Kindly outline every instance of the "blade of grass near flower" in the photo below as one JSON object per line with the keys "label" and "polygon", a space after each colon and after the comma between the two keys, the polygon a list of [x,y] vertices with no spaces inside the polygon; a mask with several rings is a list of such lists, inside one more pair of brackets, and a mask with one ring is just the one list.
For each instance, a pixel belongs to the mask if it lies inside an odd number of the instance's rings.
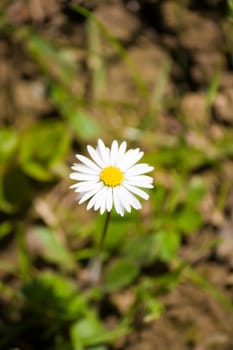
{"label": "blade of grass near flower", "polygon": [[221,76],[219,71],[217,71],[213,77],[212,81],[211,82],[207,91],[206,100],[206,106],[207,112],[210,109],[215,99],[220,84],[220,80]]}
{"label": "blade of grass near flower", "polygon": [[27,251],[25,237],[25,232],[21,224],[19,224],[17,228],[17,241],[19,250],[19,268],[22,280],[26,280],[29,279],[30,275],[30,271],[31,267],[29,256]]}
{"label": "blade of grass near flower", "polygon": [[217,288],[210,282],[197,271],[190,266],[186,266],[185,271],[185,276],[194,283],[200,288],[202,289],[210,295],[217,301],[227,309],[233,311],[233,304],[231,300],[221,291]]}
{"label": "blade of grass near flower", "polygon": [[139,125],[139,129],[143,130],[147,130],[151,129],[151,128],[156,121],[162,110],[166,108],[166,106],[164,102],[164,96],[169,79],[170,69],[171,71],[171,65],[169,61],[170,60],[166,60],[162,63],[159,76],[156,80],[154,87],[151,94],[148,98],[148,102],[147,111],[140,123]]}
{"label": "blade of grass near flower", "polygon": [[70,7],[75,11],[82,15],[83,16],[88,19],[91,18],[94,20],[101,31],[108,41],[116,51],[127,66],[131,74],[135,84],[137,87],[142,97],[144,97],[148,96],[149,92],[148,88],[146,87],[145,83],[137,69],[137,68],[132,61],[129,56],[127,52],[117,39],[113,36],[106,26],[92,13],[87,9],[82,6],[78,5],[71,5]]}
{"label": "blade of grass near flower", "polygon": [[38,34],[27,28],[24,28],[19,32],[18,37],[22,40],[25,47],[37,63],[42,71],[49,79],[50,93],[50,97],[64,118],[75,132],[77,136],[83,139],[96,136],[99,132],[98,124],[90,117],[85,110],[85,113],[81,110],[82,102],[72,91],[71,87],[74,80],[77,76],[76,66],[66,53],[59,49],[52,43]]}
{"label": "blade of grass near flower", "polygon": [[106,86],[105,71],[104,58],[103,60],[100,38],[99,28],[95,20],[94,21],[91,15],[90,17],[88,17],[86,30],[87,32],[88,54],[88,60],[87,60],[89,68],[91,72],[91,94],[93,99],[100,99],[103,97]]}
{"label": "blade of grass near flower", "polygon": [[33,228],[33,233],[38,241],[38,245],[40,242],[43,246],[43,248],[41,252],[42,256],[47,260],[58,265],[63,269],[71,270],[74,266],[74,260],[72,255],[69,251],[57,238],[55,233],[51,228],[43,226],[37,226]]}

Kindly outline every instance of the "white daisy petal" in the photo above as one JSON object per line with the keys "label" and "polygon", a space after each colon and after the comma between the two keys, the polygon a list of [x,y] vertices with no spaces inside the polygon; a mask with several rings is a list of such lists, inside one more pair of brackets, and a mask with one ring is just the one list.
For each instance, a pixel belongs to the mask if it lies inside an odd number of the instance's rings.
{"label": "white daisy petal", "polygon": [[127,176],[134,175],[140,175],[151,171],[155,168],[154,167],[147,165],[149,164],[143,163],[139,163],[141,164],[137,164],[133,166],[127,170]]}
{"label": "white daisy petal", "polygon": [[137,187],[148,188],[153,188],[153,184],[150,182],[144,182],[142,179],[142,181],[134,179],[129,179],[131,180],[124,180],[124,184],[129,184]]}
{"label": "white daisy petal", "polygon": [[113,196],[114,206],[116,210],[116,212],[122,216],[124,215],[124,209],[120,200],[119,193],[118,194],[119,188],[117,187],[116,186],[113,190]]}
{"label": "white daisy petal", "polygon": [[109,160],[110,152],[109,148],[105,146],[105,145],[101,139],[98,139],[98,145],[96,149],[99,153],[102,159],[103,160],[107,163],[105,164],[109,163],[110,159]]}
{"label": "white daisy petal", "polygon": [[79,173],[75,172],[70,174],[70,178],[74,180],[85,181],[83,180],[90,181],[98,181],[99,177],[98,175],[94,175]]}
{"label": "white daisy petal", "polygon": [[123,184],[124,187],[131,192],[134,193],[140,197],[146,200],[148,200],[149,196],[146,192],[134,186],[127,184]]}
{"label": "white daisy petal", "polygon": [[68,187],[71,189],[78,187],[78,183],[77,183],[75,184],[74,184]]}
{"label": "white daisy petal", "polygon": [[138,199],[134,196],[132,194],[131,200],[132,200],[131,204],[134,209],[138,210],[142,208],[142,206]]}
{"label": "white daisy petal", "polygon": [[82,155],[77,154],[76,157],[79,160],[84,164],[89,167],[91,168],[99,171],[100,169],[100,167],[99,167],[92,161],[88,158]]}
{"label": "white daisy petal", "polygon": [[95,205],[96,199],[96,195],[94,195],[90,200],[87,205],[87,208],[85,209],[89,210]]}
{"label": "white daisy petal", "polygon": [[128,144],[124,141],[123,141],[120,146],[118,152],[118,154],[116,158],[116,163],[114,164],[118,167],[119,167],[122,159],[125,154],[126,149],[127,145]]}
{"label": "white daisy petal", "polygon": [[94,207],[95,212],[96,211],[99,209],[100,209],[100,213],[103,214],[103,212],[104,212],[106,208],[105,205],[106,201],[106,197],[107,187],[103,187],[100,192],[99,191],[96,195],[96,199]]}
{"label": "white daisy petal", "polygon": [[128,176],[128,174],[125,175],[125,180],[129,181],[133,180],[132,181],[134,180],[147,183],[151,183],[153,182],[153,178],[150,176],[146,175],[142,175]]}
{"label": "white daisy petal", "polygon": [[85,181],[78,183],[74,185],[72,185],[76,187],[75,192],[81,192],[79,193],[86,192],[93,189],[97,187],[99,187],[100,184],[103,185],[102,182],[98,181],[94,182],[93,180],[93,182],[89,181]]}
{"label": "white daisy petal", "polygon": [[114,166],[116,164],[118,153],[118,143],[115,139],[112,143],[110,154],[110,164]]}
{"label": "white daisy petal", "polygon": [[113,191],[113,202],[115,209],[118,214],[120,214],[120,205],[118,196],[116,192],[116,188],[114,188]]}
{"label": "white daisy petal", "polygon": [[105,206],[103,205],[101,205],[100,210],[100,215],[104,215],[103,214],[105,211]]}
{"label": "white daisy petal", "polygon": [[121,167],[121,168],[124,172],[128,169],[138,161],[139,161],[141,157],[142,157],[144,153],[139,151],[139,149],[135,149],[137,150],[129,150],[125,155],[122,160]]}
{"label": "white daisy petal", "polygon": [[127,194],[125,190],[122,186],[119,186],[118,188],[118,192],[120,200],[121,203],[124,209],[128,212],[132,211],[131,210],[130,202],[129,197],[128,195],[127,197]]}
{"label": "white daisy petal", "polygon": [[107,197],[108,189],[110,188],[106,187],[103,189],[105,189],[104,193],[103,193],[101,198],[100,213],[102,215],[104,213],[107,208],[106,204],[107,202]]}
{"label": "white daisy petal", "polygon": [[113,195],[112,193],[113,191],[111,187],[108,187],[108,190],[106,196],[106,208],[108,212],[110,212],[112,208],[113,204]]}
{"label": "white daisy petal", "polygon": [[80,194],[79,200],[79,204],[81,204],[90,198],[98,192],[104,185],[101,183],[99,183],[99,184],[95,186],[95,188],[86,192]]}
{"label": "white daisy petal", "polygon": [[[128,200],[127,205],[129,205],[136,209],[141,209],[141,204],[137,198],[125,188],[122,185],[120,188],[120,193],[122,198],[124,198],[124,206],[126,203],[126,199]],[[126,209],[128,212],[127,208]]]}
{"label": "white daisy petal", "polygon": [[98,166],[102,168],[106,166],[106,162],[104,162],[102,158],[99,155],[99,154],[92,146],[88,145],[87,148],[88,152],[92,158],[97,164]]}
{"label": "white daisy petal", "polygon": [[104,187],[99,191],[92,197],[88,203],[87,208],[87,210],[91,209],[94,205],[95,207],[96,202],[99,202],[99,197],[100,199],[102,195],[105,187]]}
{"label": "white daisy petal", "polygon": [[100,172],[100,168],[99,170],[93,169],[82,164],[74,163],[72,167],[70,168],[73,170],[77,172],[85,173],[86,174],[93,174],[98,175]]}
{"label": "white daisy petal", "polygon": [[[118,160],[117,165],[121,167],[122,170],[127,166],[128,162],[132,156],[135,152],[135,150],[131,150],[133,149],[129,150],[121,156],[121,157],[120,159],[118,154]],[[136,153],[138,153],[137,151]]]}

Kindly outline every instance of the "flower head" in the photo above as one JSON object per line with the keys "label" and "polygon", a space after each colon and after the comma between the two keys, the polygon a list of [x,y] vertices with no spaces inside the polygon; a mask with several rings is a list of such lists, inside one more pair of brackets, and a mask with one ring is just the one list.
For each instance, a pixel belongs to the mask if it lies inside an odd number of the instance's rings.
{"label": "flower head", "polygon": [[117,213],[123,216],[125,211],[130,212],[132,207],[136,209],[141,209],[141,204],[136,196],[140,197],[147,200],[150,196],[140,188],[153,188],[153,178],[144,174],[153,170],[153,167],[145,163],[136,164],[142,157],[144,153],[138,148],[126,151],[127,145],[125,141],[119,145],[117,141],[112,142],[111,148],[106,147],[100,138],[95,150],[91,145],[86,146],[91,159],[79,154],[75,155],[80,163],[74,163],[71,168],[74,172],[70,173],[70,178],[77,181],[79,181],[70,187],[75,189],[75,192],[79,192],[78,199],[80,204],[88,200],[87,210],[94,208],[95,211],[100,210],[100,215],[106,211],[110,212],[114,206]]}

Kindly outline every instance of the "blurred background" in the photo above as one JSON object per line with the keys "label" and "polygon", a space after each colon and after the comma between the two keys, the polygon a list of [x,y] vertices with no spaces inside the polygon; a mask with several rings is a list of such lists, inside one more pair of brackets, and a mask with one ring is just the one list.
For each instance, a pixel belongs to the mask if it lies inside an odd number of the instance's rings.
{"label": "blurred background", "polygon": [[[233,306],[233,63],[233,1],[215,0],[72,0],[1,0],[0,8],[0,350],[169,350],[232,350]],[[75,153],[86,153],[86,144],[95,145],[100,136],[108,146],[114,139],[127,141],[129,147],[140,147],[145,151],[144,161],[155,167],[153,174],[155,186],[140,212],[133,211],[122,218],[113,214],[104,248],[104,265],[101,280],[95,285],[91,284],[88,275],[88,260],[94,256],[105,218],[96,213],[86,211],[86,206],[77,204],[75,194],[70,190],[69,167],[75,160]]]}

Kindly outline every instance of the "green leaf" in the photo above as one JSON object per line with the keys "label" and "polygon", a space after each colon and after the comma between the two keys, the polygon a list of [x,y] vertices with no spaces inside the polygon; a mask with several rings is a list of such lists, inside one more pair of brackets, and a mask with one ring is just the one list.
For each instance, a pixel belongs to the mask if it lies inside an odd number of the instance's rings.
{"label": "green leaf", "polygon": [[154,190],[150,192],[150,196],[151,200],[153,203],[156,210],[156,211],[161,212],[161,208],[163,208],[167,193],[167,189],[163,186],[159,185],[161,184],[156,184],[156,186]]}
{"label": "green leaf", "polygon": [[155,299],[155,297],[150,295],[147,295],[147,298],[144,300],[146,308],[147,313],[149,313],[149,317],[150,321],[159,319],[164,310],[164,306],[162,303]]}
{"label": "green leaf", "polygon": [[135,264],[139,266],[145,266],[151,263],[152,263],[156,256],[155,240],[153,235],[140,235],[126,241],[123,248],[124,257],[125,256],[126,256],[128,260]]}
{"label": "green leaf", "polygon": [[100,133],[100,129],[98,125],[87,113],[88,112],[83,112],[80,108],[80,103],[77,98],[72,95],[69,91],[60,84],[54,83],[51,86],[51,97],[54,103],[57,107],[64,118],[67,121],[74,132],[77,138],[87,139],[96,136]]}
{"label": "green leaf", "polygon": [[100,333],[103,329],[103,327],[99,320],[94,315],[89,312],[88,315],[88,317],[76,323],[73,329],[76,333],[76,335],[78,334],[82,339],[82,343],[88,345],[88,338],[95,336]]}
{"label": "green leaf", "polygon": [[201,149],[189,146],[182,138],[177,140],[176,144],[168,145],[161,145],[159,150],[155,154],[154,152],[146,157],[151,162],[149,162],[165,168],[172,169],[178,170],[180,174],[185,173],[189,170],[195,169],[195,168],[211,162],[207,154]]}
{"label": "green leaf", "polygon": [[69,115],[69,119],[70,125],[74,128],[74,132],[75,130],[77,136],[82,138],[83,139],[87,139],[96,136],[99,132],[99,128],[96,122],[94,122],[89,115],[85,112],[85,113],[79,110],[75,111],[73,111],[73,113]]}
{"label": "green leaf", "polygon": [[98,333],[102,331],[102,325],[98,320],[94,314],[90,312],[88,312],[85,318],[75,323],[70,329],[71,339],[74,350],[83,350],[85,345],[89,345],[88,339],[92,337],[97,335]]}
{"label": "green leaf", "polygon": [[43,251],[43,257],[47,260],[54,263],[58,264],[62,268],[72,269],[74,266],[74,261],[72,257],[72,255],[69,251],[57,238],[55,232],[53,232],[50,228],[41,226],[38,226],[34,227],[34,233],[36,234],[37,238],[42,244],[44,248]]}
{"label": "green leaf", "polygon": [[[152,278],[149,278],[145,279],[139,287],[139,291],[142,296],[143,299],[146,299],[146,295],[145,297],[144,294],[148,295],[148,290],[151,290],[154,296],[154,297],[162,295],[163,296],[176,288],[180,282],[185,266],[184,264],[179,264],[175,269],[168,272]],[[143,284],[144,281],[144,286]]]}
{"label": "green leaf", "polygon": [[170,261],[176,256],[178,248],[179,248],[180,244],[180,236],[177,232],[169,231],[160,231],[155,233],[154,238],[154,242],[156,249],[158,258],[165,262],[169,262]]}
{"label": "green leaf", "polygon": [[0,130],[0,163],[3,163],[7,161],[12,156],[16,149],[18,141],[18,136],[14,129],[8,128],[3,128],[1,129]]}
{"label": "green leaf", "polygon": [[12,226],[11,222],[7,221],[5,221],[1,223],[0,226],[0,239],[1,239],[8,235],[12,231],[13,225]]}
{"label": "green leaf", "polygon": [[26,205],[29,200],[30,192],[30,187],[28,179],[22,171],[19,168],[15,167],[14,168],[10,168],[5,171],[0,182],[0,207],[3,211],[10,212],[14,212],[18,210],[23,206]]}
{"label": "green leaf", "polygon": [[[72,281],[57,274],[48,271],[46,272],[41,272],[39,276],[28,281],[22,286],[22,294],[26,310],[26,315],[25,323],[33,321],[32,325],[32,329],[36,330],[41,329],[43,333],[58,334],[72,322],[74,322],[81,318],[84,313],[83,307],[83,303],[79,302],[80,309],[76,308],[75,312],[70,306],[73,302],[74,299],[79,297],[83,300],[83,296],[78,292],[76,285]],[[46,334],[41,334],[42,338]],[[85,311],[87,307],[85,303]]]}
{"label": "green leaf", "polygon": [[190,233],[194,231],[195,231],[201,227],[203,220],[201,215],[198,211],[188,207],[186,207],[179,213],[175,221],[176,227],[178,228],[185,233]]}
{"label": "green leaf", "polygon": [[194,178],[190,183],[187,192],[187,196],[185,200],[186,204],[190,206],[190,207],[194,207],[198,205],[203,197],[205,193],[205,185],[202,179],[198,178]]}
{"label": "green leaf", "polygon": [[125,326],[123,325],[111,330],[106,330],[104,329],[97,334],[94,335],[88,339],[88,345],[96,344],[101,343],[110,343],[117,339],[117,338],[121,337],[126,334],[129,333],[129,329]]}
{"label": "green leaf", "polygon": [[105,288],[109,291],[113,291],[118,290],[127,286],[131,283],[132,283],[139,273],[139,269],[137,265],[126,259],[116,260],[108,269],[105,275]]}
{"label": "green leaf", "polygon": [[87,347],[89,348],[91,345],[91,349],[99,349],[98,344],[106,343],[110,343],[116,339],[129,332],[128,328],[125,326],[120,326],[114,329],[110,330],[105,329],[102,324],[97,317],[93,312],[87,312],[85,318],[77,322],[72,326],[70,330],[73,348],[76,350],[81,350]]}
{"label": "green leaf", "polygon": [[40,122],[35,124],[26,131],[22,139],[21,146],[19,152],[19,160],[22,167],[25,172],[37,180],[42,181],[50,180],[54,177],[53,170],[56,166],[64,160],[69,149],[70,141],[68,133],[63,123],[56,121],[48,121],[44,122]]}
{"label": "green leaf", "polygon": [[55,295],[60,298],[69,298],[76,295],[77,291],[77,289],[75,283],[71,280],[53,272],[45,271],[46,272],[41,272],[37,279],[40,283],[44,285],[51,286]]}

